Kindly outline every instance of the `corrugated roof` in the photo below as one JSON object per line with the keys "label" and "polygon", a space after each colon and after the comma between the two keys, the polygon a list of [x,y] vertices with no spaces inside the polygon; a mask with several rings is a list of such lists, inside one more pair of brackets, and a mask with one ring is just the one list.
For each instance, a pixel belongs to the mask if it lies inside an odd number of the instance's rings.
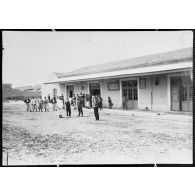
{"label": "corrugated roof", "polygon": [[92,66],[87,66],[68,73],[55,73],[58,78],[70,77],[72,76],[93,74],[96,73],[107,72],[117,70],[129,69],[138,68],[157,65],[174,62],[185,60],[191,60],[192,58],[192,48],[186,48],[178,50],[162,53],[138,57],[117,61],[100,64]]}

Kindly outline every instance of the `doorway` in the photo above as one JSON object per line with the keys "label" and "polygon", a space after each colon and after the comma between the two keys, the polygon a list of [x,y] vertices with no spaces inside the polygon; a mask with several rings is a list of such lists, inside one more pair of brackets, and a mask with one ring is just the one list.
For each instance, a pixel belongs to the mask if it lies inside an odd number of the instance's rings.
{"label": "doorway", "polygon": [[138,100],[137,85],[137,80],[131,80],[127,81],[122,81],[122,95],[123,99],[125,96],[127,99],[127,109],[137,109],[138,105]]}
{"label": "doorway", "polygon": [[190,76],[177,76],[175,77],[171,77],[171,81],[170,79],[171,85],[171,110],[174,111],[181,111],[188,112],[192,111],[192,81],[190,80]]}
{"label": "doorway", "polygon": [[90,83],[89,86],[89,91],[91,96],[100,95],[101,95],[100,92],[100,83]]}
{"label": "doorway", "polygon": [[67,85],[67,97],[71,97],[72,99],[74,92],[74,85]]}

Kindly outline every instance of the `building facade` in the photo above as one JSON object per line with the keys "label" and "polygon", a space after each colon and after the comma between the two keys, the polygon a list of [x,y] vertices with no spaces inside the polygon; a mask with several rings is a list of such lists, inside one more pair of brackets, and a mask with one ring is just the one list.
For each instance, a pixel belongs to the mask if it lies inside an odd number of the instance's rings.
{"label": "building facade", "polygon": [[186,48],[180,50],[140,57],[130,59],[107,63],[99,65],[82,68],[65,74],[61,73],[54,73],[42,84],[42,96],[54,95],[59,96],[62,94],[66,97],[70,97],[74,94],[81,94],[100,95],[103,99],[103,106],[108,107],[107,98],[111,97],[114,108],[122,108],[124,97],[127,97],[127,109],[145,109],[146,107],[150,110],[159,111],[175,111],[192,112],[192,80],[193,82],[192,67],[193,61],[192,48]]}

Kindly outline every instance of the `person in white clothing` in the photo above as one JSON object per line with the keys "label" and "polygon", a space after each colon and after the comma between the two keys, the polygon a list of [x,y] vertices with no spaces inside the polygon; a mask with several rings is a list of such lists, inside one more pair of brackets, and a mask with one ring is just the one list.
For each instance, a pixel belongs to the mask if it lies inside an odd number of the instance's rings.
{"label": "person in white clothing", "polygon": [[35,99],[34,96],[31,100],[31,108],[33,112],[34,112],[34,111],[36,107]]}
{"label": "person in white clothing", "polygon": [[60,97],[57,97],[57,104],[58,114],[59,118],[62,118],[62,113],[63,105],[63,101],[64,100],[60,99]]}
{"label": "person in white clothing", "polygon": [[95,97],[96,96],[92,95],[92,107],[95,107]]}

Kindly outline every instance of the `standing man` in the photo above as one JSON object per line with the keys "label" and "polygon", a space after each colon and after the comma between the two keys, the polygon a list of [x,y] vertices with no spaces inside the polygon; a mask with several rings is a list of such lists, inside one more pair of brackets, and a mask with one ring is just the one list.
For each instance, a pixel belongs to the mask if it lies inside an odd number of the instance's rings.
{"label": "standing man", "polygon": [[96,106],[95,105],[95,97],[96,96],[92,95],[92,107]]}
{"label": "standing man", "polygon": [[27,98],[23,101],[26,103],[26,110],[27,112],[30,111],[30,100],[31,99]]}
{"label": "standing man", "polygon": [[77,93],[76,98],[76,108],[78,108],[79,95]]}
{"label": "standing man", "polygon": [[48,102],[48,108],[51,108],[52,106],[50,94],[49,93],[47,98]]}
{"label": "standing man", "polygon": [[53,111],[56,111],[56,107],[57,101],[55,96],[53,96],[52,101],[51,99],[53,106]]}
{"label": "standing man", "polygon": [[70,117],[71,115],[71,104],[68,98],[67,99],[66,103],[65,101],[67,115],[68,116]]}
{"label": "standing man", "polygon": [[73,99],[72,97],[73,101],[73,106],[75,110],[76,108],[76,97],[74,93],[73,95]]}
{"label": "standing man", "polygon": [[103,100],[101,96],[100,95],[98,96],[99,106],[100,110],[103,110]]}
{"label": "standing man", "polygon": [[61,98],[63,102],[63,108],[65,111],[65,104],[64,95],[62,93]]}
{"label": "standing man", "polygon": [[41,96],[38,100],[38,107],[39,113],[41,111],[42,112],[43,107],[42,103],[42,99]]}
{"label": "standing man", "polygon": [[57,104],[58,114],[59,118],[62,118],[62,114],[63,104],[63,99],[62,101],[61,97],[57,97]]}
{"label": "standing man", "polygon": [[89,97],[90,109],[92,106],[92,96],[90,94]]}
{"label": "standing man", "polygon": [[38,111],[39,103],[39,101],[37,97],[35,100],[35,105],[36,113]]}
{"label": "standing man", "polygon": [[94,110],[95,119],[98,120],[99,120],[99,114],[98,110],[99,106],[99,103],[97,95],[95,97]]}
{"label": "standing man", "polygon": [[48,98],[47,100],[45,96],[44,102],[44,106],[45,112],[48,111],[49,113],[49,104],[48,106],[49,101]]}
{"label": "standing man", "polygon": [[72,97],[69,97],[69,101],[72,106],[73,104]]}
{"label": "standing man", "polygon": [[50,94],[48,94],[48,101],[50,102],[51,101]]}
{"label": "standing man", "polygon": [[89,108],[90,108],[90,98],[88,94],[86,96],[86,107]]}
{"label": "standing man", "polygon": [[80,114],[83,118],[83,102],[82,97],[79,97],[78,100],[78,112],[79,112],[78,116],[80,116]]}
{"label": "standing man", "polygon": [[33,113],[36,107],[36,103],[34,97],[33,97],[31,101],[32,112],[33,110]]}

